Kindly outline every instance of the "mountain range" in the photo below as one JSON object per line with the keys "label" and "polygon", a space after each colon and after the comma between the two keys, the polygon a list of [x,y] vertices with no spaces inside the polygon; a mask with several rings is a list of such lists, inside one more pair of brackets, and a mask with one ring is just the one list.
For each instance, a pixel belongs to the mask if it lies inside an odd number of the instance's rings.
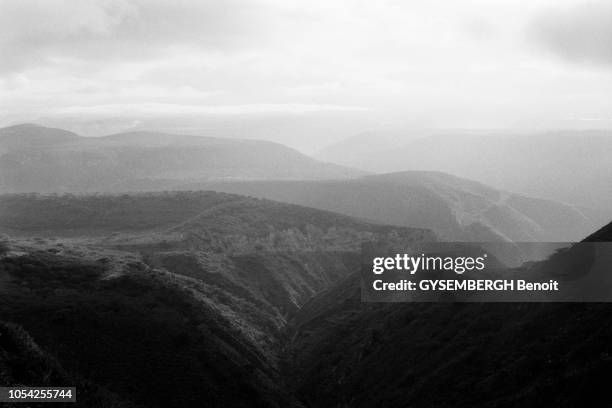
{"label": "mountain range", "polygon": [[[431,171],[413,171],[365,176],[362,171],[318,161],[279,144],[262,141],[175,135],[149,132],[134,132],[94,138],[81,137],[71,132],[34,125],[19,125],[0,130],[0,192],[78,193],[183,190],[199,190],[206,189],[259,197],[331,211],[378,223],[431,229],[440,239],[460,241],[541,241],[560,242],[580,240],[609,219],[607,211],[525,196],[494,188],[467,179]],[[392,133],[385,138],[397,142],[399,135]],[[372,135],[364,133],[359,140],[366,141]]]}
{"label": "mountain range", "polygon": [[[7,195],[0,197],[0,233],[9,234],[8,249],[0,258],[0,378],[7,383],[52,385],[58,381],[79,386],[79,407],[195,407],[200,405],[231,407],[434,406],[479,407],[550,406],[573,407],[586,399],[604,407],[610,401],[607,378],[612,370],[612,326],[607,323],[610,310],[607,304],[478,304],[422,303],[389,304],[361,303],[358,277],[360,245],[381,239],[408,248],[436,240],[429,230],[376,224],[322,210],[232,194],[202,191],[108,195]],[[605,241],[612,227],[611,223],[589,237],[589,241]]]}
{"label": "mountain range", "polygon": [[318,179],[345,178],[365,173],[360,171],[320,162],[282,145],[265,141],[174,135],[151,132],[137,132],[98,137],[82,137],[68,131],[27,124],[0,129],[0,193],[23,192],[51,193],[56,192],[116,192],[162,190],[172,189],[175,185],[189,182],[229,179]]}
{"label": "mountain range", "polygon": [[[367,142],[361,137],[346,140],[321,152],[319,157],[328,161],[369,171],[383,173],[410,170],[427,170],[444,172],[482,182],[493,187],[534,197],[558,201],[586,207],[607,210],[612,203],[612,162],[609,157],[612,147],[612,134],[608,131],[560,131],[554,132],[515,135],[497,132],[465,133],[457,132],[418,137],[415,141],[409,134],[403,141],[372,137]],[[361,146],[369,144],[370,149],[352,149],[352,145]]]}
{"label": "mountain range", "polygon": [[537,199],[494,189],[480,183],[438,172],[410,171],[406,172],[367,176],[346,180],[226,182],[195,184],[182,187],[188,189],[207,189],[270,199],[331,211],[383,224],[419,227],[431,229],[441,240],[454,241],[571,242],[581,240],[600,225],[610,220],[603,211],[590,210],[549,200]]}

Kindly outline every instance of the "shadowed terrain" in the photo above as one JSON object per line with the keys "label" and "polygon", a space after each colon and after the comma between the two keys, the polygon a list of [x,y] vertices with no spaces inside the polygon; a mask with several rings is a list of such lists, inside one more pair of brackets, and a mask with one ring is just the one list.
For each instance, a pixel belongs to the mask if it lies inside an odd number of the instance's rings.
{"label": "shadowed terrain", "polygon": [[[380,239],[408,248],[436,238],[425,229],[376,225],[334,213],[231,194],[208,192],[180,192],[126,195],[66,196],[10,195],[0,197],[0,231],[9,235],[0,258],[0,322],[0,348],[0,375],[6,382],[37,381],[42,377],[75,383],[84,394],[79,406],[118,407],[260,406],[265,407],[393,406],[444,407],[451,400],[456,407],[575,406],[584,401],[584,394],[599,407],[610,402],[606,381],[612,374],[610,308],[605,304],[389,304],[361,303],[358,276],[360,244]],[[589,240],[607,240],[609,225],[590,236]]]}
{"label": "shadowed terrain", "polygon": [[[607,406],[612,399],[607,384],[612,372],[612,325],[609,318],[612,308],[608,303],[436,303],[382,304],[361,302],[358,274],[354,275],[312,299],[288,324],[291,341],[288,347],[287,375],[295,392],[310,407],[348,406],[355,407],[387,406],[416,407],[542,407]],[[612,224],[590,238],[604,240]],[[547,269],[549,260],[540,265]]]}
{"label": "shadowed terrain", "polygon": [[[356,270],[361,242],[382,238],[407,243],[435,239],[428,230],[374,225],[337,214],[264,200],[212,192],[184,192],[134,195],[62,196],[13,195],[0,197],[0,231],[10,234],[8,251],[0,260],[0,320],[18,323],[48,355],[60,362],[69,379],[80,378],[116,396],[121,403],[150,407],[217,406],[302,406],[288,390],[280,373],[285,323],[313,296]],[[7,364],[16,356],[11,352],[0,361]]]}

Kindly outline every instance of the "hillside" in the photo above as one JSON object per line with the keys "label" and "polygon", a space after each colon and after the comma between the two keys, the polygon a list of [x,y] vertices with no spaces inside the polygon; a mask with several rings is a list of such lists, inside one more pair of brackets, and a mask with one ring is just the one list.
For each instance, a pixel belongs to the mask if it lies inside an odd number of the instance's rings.
{"label": "hillside", "polygon": [[599,213],[552,201],[531,198],[498,190],[476,182],[437,172],[418,172],[414,171],[362,177],[357,179],[330,181],[279,181],[210,183],[191,185],[183,188],[201,188],[266,198],[340,213],[381,223],[432,229],[442,239],[460,241],[494,241],[505,240],[517,242],[526,241],[558,242],[575,241],[582,239],[605,221]]}
{"label": "hillside", "polygon": [[0,153],[3,153],[15,150],[42,148],[47,148],[59,145],[65,145],[79,141],[80,137],[74,133],[60,129],[40,127],[34,124],[23,124],[15,126],[0,129]]}
{"label": "hillside", "polygon": [[370,146],[378,146],[364,155],[352,155],[350,148],[341,150],[334,156],[325,156],[329,161],[370,171],[386,173],[409,170],[427,170],[444,172],[482,182],[496,188],[536,197],[604,210],[608,216],[612,198],[612,162],[609,157],[612,147],[612,135],[606,131],[569,131],[524,135],[492,134],[472,134],[456,133],[425,137],[406,143],[387,143],[374,139],[370,140]]}
{"label": "hillside", "polygon": [[[272,290],[281,290],[282,303],[274,306],[285,310],[294,309],[311,296],[347,272],[347,266],[342,263],[359,251],[362,242],[388,236],[392,232],[402,239],[417,241],[435,239],[429,231],[422,229],[394,227],[371,224],[338,214],[309,208],[229,194],[210,192],[178,192],[126,195],[66,196],[46,196],[16,195],[0,196],[0,232],[27,242],[46,242],[50,245],[76,246],[80,248],[110,248],[143,257],[149,262],[173,271],[175,262],[183,267],[177,269],[179,274],[188,274],[185,270],[201,267],[206,272],[199,275],[211,280],[227,278],[241,285],[253,277],[245,273],[250,267],[262,270],[258,282],[268,282]],[[292,269],[296,275],[287,274]]]}
{"label": "hillside", "polygon": [[305,305],[289,323],[290,341],[287,346],[287,375],[296,394],[310,407],[348,406],[355,407],[385,406],[402,407],[447,407],[452,400],[452,407],[542,407],[607,406],[612,400],[608,388],[608,379],[612,373],[610,307],[608,303],[575,304],[567,303],[490,304],[420,303],[389,304],[361,303],[358,275],[353,275]]}
{"label": "hillside", "polygon": [[35,382],[42,373],[80,386],[87,407],[195,407],[205,403],[214,407],[274,407],[385,406],[442,407],[452,400],[455,407],[582,406],[587,394],[596,407],[610,404],[606,381],[612,371],[612,329],[608,304],[381,304],[361,302],[358,276],[360,244],[381,239],[408,248],[434,239],[427,230],[373,224],[330,212],[225,193],[205,192],[178,192],[123,195],[71,196],[8,195],[0,197],[0,233],[10,234],[8,255],[0,256],[0,320],[13,324],[0,324],[0,375],[11,383],[30,377]]}
{"label": "hillside", "polygon": [[289,393],[280,372],[285,323],[312,297],[357,270],[361,243],[381,238],[407,244],[434,239],[427,230],[374,225],[334,213],[211,191],[128,195],[62,196],[13,195],[0,197],[0,232],[10,235],[10,252],[0,260],[0,320],[18,323],[71,376],[78,377],[117,396],[123,402],[145,407],[196,407],[206,400],[207,406],[230,407],[300,407],[302,403]]}
{"label": "hillside", "polygon": [[21,125],[0,129],[0,192],[36,192],[40,193],[83,192],[121,192],[171,189],[175,185],[189,182],[226,179],[331,179],[349,177],[364,173],[331,164],[322,163],[280,144],[262,141],[174,135],[146,132],[127,133],[95,138],[80,137],[70,132],[33,125]]}
{"label": "hillside", "polygon": [[[42,387],[54,387],[60,384],[76,386],[78,388],[79,396],[77,403],[71,405],[78,407],[105,408],[109,407],[128,408],[134,407],[109,391],[79,377],[70,375],[59,363],[56,359],[42,349],[21,326],[0,321],[0,383],[4,385],[11,384],[35,384]],[[4,407],[17,408],[23,404],[2,403]]]}
{"label": "hillside", "polygon": [[612,222],[598,230],[594,233],[588,236],[584,241],[591,242],[612,242]]}
{"label": "hillside", "polygon": [[[2,319],[19,323],[52,358],[60,362],[68,377],[82,377],[96,387],[107,389],[128,403],[143,407],[198,406],[204,401],[213,406],[221,406],[226,400],[233,407],[262,406],[293,406],[291,399],[281,394],[275,372],[260,353],[224,317],[190,294],[188,289],[138,263],[125,267],[122,275],[110,279],[104,276],[106,266],[100,261],[83,261],[73,257],[34,251],[26,255],[0,260],[0,278],[3,282],[0,315]],[[79,388],[79,399],[85,399],[89,392]]]}

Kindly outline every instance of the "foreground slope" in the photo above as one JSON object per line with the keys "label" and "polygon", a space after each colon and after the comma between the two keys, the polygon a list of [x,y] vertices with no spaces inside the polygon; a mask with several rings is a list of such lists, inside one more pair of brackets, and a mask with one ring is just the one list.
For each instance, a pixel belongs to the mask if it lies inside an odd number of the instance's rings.
{"label": "foreground slope", "polygon": [[[0,318],[21,325],[44,351],[61,365],[65,374],[61,384],[69,383],[67,379],[82,378],[84,382],[118,396],[119,400],[139,406],[200,406],[204,400],[211,406],[220,406],[227,400],[227,406],[291,406],[291,399],[282,395],[273,369],[256,349],[221,316],[182,287],[163,275],[150,270],[144,265],[136,263],[124,268],[121,276],[107,278],[103,262],[83,261],[76,257],[33,251],[25,255],[0,259],[0,276],[3,282],[0,304]],[[79,399],[87,400],[92,397],[88,390],[79,388]],[[32,385],[45,385],[32,377]],[[20,384],[20,377],[13,377],[14,385]],[[6,356],[9,361],[16,357],[14,352]],[[25,366],[32,365],[26,358]]]}
{"label": "foreground slope", "polygon": [[360,243],[375,239],[398,240],[408,243],[434,239],[426,230],[374,225],[333,213],[236,195],[208,192],[185,192],[129,195],[65,196],[8,195],[0,197],[0,232],[10,235],[10,252],[0,259],[0,319],[21,325],[50,358],[55,359],[70,378],[80,378],[125,404],[146,407],[193,407],[198,406],[239,407],[299,407],[303,404],[289,392],[280,371],[286,322],[315,294],[335,284],[358,268]]}
{"label": "foreground slope", "polygon": [[80,137],[71,132],[33,125],[20,125],[0,129],[0,192],[88,192],[103,191],[110,192],[164,190],[185,182],[226,179],[324,179],[350,177],[362,173],[335,165],[319,162],[292,149],[276,143],[262,141],[174,135],[149,132],[135,132],[96,138]]}
{"label": "foreground slope", "polygon": [[[308,302],[289,323],[290,341],[287,346],[287,372],[296,393],[311,407],[347,406],[356,407],[386,406],[401,407],[543,407],[608,406],[612,400],[608,385],[612,370],[612,325],[610,321],[611,306],[606,303],[579,304],[575,303],[482,304],[422,303],[387,304],[361,303],[359,277],[354,275]],[[611,230],[611,224],[601,231]]]}
{"label": "foreground slope", "polygon": [[[111,407],[122,408],[129,408],[134,406],[118,396],[101,387],[78,376],[71,375],[56,359],[43,350],[21,326],[0,321],[0,381],[1,385],[18,384],[37,385],[43,387],[56,387],[61,384],[75,386],[79,390],[78,403],[70,405],[80,407],[103,408]],[[3,403],[3,407],[16,408],[23,405],[23,403]]]}
{"label": "foreground slope", "polygon": [[500,241],[576,241],[583,238],[603,222],[599,213],[552,201],[531,198],[498,190],[476,182],[437,172],[421,172],[413,171],[361,177],[357,179],[329,181],[279,181],[211,183],[188,186],[262,197],[331,211],[387,224],[428,228],[434,230],[442,239],[460,241]]}
{"label": "foreground slope", "polygon": [[[201,407],[258,407],[398,406],[423,407],[608,406],[611,400],[607,387],[612,374],[610,308],[607,304],[389,304],[361,303],[358,277],[360,243],[381,239],[409,247],[434,238],[427,230],[376,225],[329,212],[229,194],[205,192],[130,195],[68,196],[13,195],[0,197],[0,232],[10,235],[8,253],[0,257],[0,320],[14,323],[0,325],[0,376],[13,383],[29,377],[34,381],[43,373],[84,386],[89,400],[80,406]],[[592,235],[588,240],[605,240],[609,226]]]}

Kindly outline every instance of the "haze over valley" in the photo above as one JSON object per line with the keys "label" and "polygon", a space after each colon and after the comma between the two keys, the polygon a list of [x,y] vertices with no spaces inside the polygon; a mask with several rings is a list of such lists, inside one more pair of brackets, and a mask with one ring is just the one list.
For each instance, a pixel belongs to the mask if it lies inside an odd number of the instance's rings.
{"label": "haze over valley", "polygon": [[[215,190],[265,198],[327,210],[383,224],[432,229],[441,239],[460,241],[515,241],[567,242],[580,240],[609,219],[605,206],[572,205],[564,201],[535,199],[439,172],[412,171],[369,176],[362,170],[318,161],[282,145],[263,141],[174,135],[150,132],[135,132],[88,139],[67,131],[33,125],[19,125],[0,130],[0,147],[3,153],[0,157],[0,193],[122,193],[134,191],[196,190]],[[587,147],[600,156],[590,156],[591,167],[605,173],[610,165],[600,146]],[[480,174],[495,174],[492,163],[470,156],[472,169],[481,166]],[[515,165],[497,173],[518,179],[519,168]],[[565,195],[576,194],[580,187],[568,181]],[[428,166],[444,168],[446,161],[430,159]],[[423,150],[418,156],[425,156],[427,151],[434,151],[440,158],[445,150],[432,148]],[[563,191],[563,182],[559,181],[553,188]],[[605,203],[606,196],[603,192],[597,196]],[[601,190],[611,186],[599,183]],[[600,144],[608,140],[600,136]],[[504,164],[502,159],[492,161]]]}

